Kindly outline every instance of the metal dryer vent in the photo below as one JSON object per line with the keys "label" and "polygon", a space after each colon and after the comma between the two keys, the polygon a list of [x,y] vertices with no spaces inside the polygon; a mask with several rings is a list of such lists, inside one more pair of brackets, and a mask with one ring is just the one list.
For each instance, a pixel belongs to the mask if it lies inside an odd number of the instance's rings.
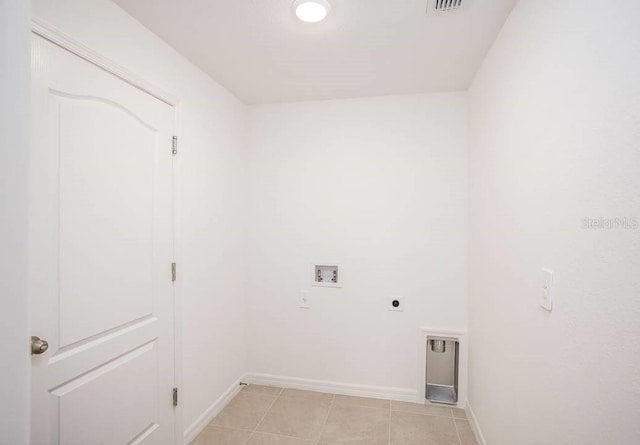
{"label": "metal dryer vent", "polygon": [[459,345],[459,339],[453,338],[434,336],[429,336],[427,339],[425,389],[425,397],[429,402],[453,405],[458,403],[460,350]]}

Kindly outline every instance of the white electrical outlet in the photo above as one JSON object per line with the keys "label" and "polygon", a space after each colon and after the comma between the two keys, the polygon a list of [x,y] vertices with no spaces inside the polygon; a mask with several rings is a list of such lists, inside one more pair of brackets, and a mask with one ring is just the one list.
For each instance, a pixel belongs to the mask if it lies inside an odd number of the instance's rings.
{"label": "white electrical outlet", "polygon": [[404,311],[404,306],[403,297],[399,296],[391,296],[387,298],[387,308],[389,311],[393,311],[400,312]]}
{"label": "white electrical outlet", "polygon": [[298,307],[302,309],[310,309],[310,292],[308,291],[301,291],[300,294]]}
{"label": "white electrical outlet", "polygon": [[540,306],[549,311],[552,311],[553,291],[552,293],[553,277],[553,273],[551,270],[543,268],[542,271],[541,293],[539,298],[539,302]]}

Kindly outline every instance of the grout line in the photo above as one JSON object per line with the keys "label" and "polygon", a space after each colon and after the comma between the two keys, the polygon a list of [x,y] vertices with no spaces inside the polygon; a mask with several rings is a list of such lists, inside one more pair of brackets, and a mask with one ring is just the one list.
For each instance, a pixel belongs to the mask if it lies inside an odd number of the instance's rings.
{"label": "grout line", "polygon": [[321,397],[316,398],[302,395],[295,395],[297,394],[288,395],[284,394],[284,389],[291,389],[307,393],[310,393],[322,395],[329,395],[333,398],[337,394],[324,392],[308,390],[302,390],[295,388],[283,388],[279,396],[280,397],[299,399],[312,400],[321,400]]}
{"label": "grout line", "polygon": [[274,397],[274,399],[261,418],[254,428],[251,434],[245,443],[245,444],[249,442],[254,435],[260,425],[273,406],[280,397],[280,393],[281,395],[283,391],[283,388],[280,388],[280,390],[278,394]]}
{"label": "grout line", "polygon": [[[401,410],[389,410],[391,411],[405,414],[409,414],[425,416],[438,417],[453,419],[457,419],[455,418],[450,416],[446,416],[435,414],[420,413],[416,412]],[[462,420],[467,420],[465,419],[459,419]]]}
{"label": "grout line", "polygon": [[279,438],[294,439],[298,441],[302,441],[315,443],[317,442],[312,441],[312,440],[294,436],[288,436],[280,434],[272,433],[268,432],[254,431],[254,432],[262,435],[271,436]]}
{"label": "grout line", "polygon": [[456,434],[458,438],[459,444],[462,445],[462,441],[461,438],[455,418],[453,420],[454,426],[456,433]]}
{"label": "grout line", "polygon": [[392,411],[391,406],[391,402],[389,399],[389,417],[388,428],[389,426],[388,435],[388,445],[391,445],[391,421]]}
{"label": "grout line", "polygon": [[331,411],[334,405],[335,398],[335,394],[333,394],[332,397],[327,414],[324,421],[319,433],[319,437],[315,443],[319,444],[325,427],[329,417],[331,413]]}
{"label": "grout line", "polygon": [[238,431],[251,432],[254,430],[245,429],[236,427],[228,426],[216,425],[212,423],[210,423],[205,426],[205,430],[207,428],[213,428],[228,429]]}
{"label": "grout line", "polygon": [[[301,396],[293,395],[281,395],[280,398],[294,399],[303,400],[320,401],[324,399],[322,398],[318,398]],[[326,393],[319,393],[322,394],[328,395],[332,395],[334,394]],[[354,406],[354,405],[350,405],[350,406]],[[357,405],[355,405],[355,406],[359,406]]]}
{"label": "grout line", "polygon": [[[285,388],[280,386],[278,394],[268,394],[256,392],[252,394],[275,397],[263,415],[260,420],[252,430],[225,426],[216,425],[210,422],[207,426],[231,429],[239,431],[246,431],[251,433],[245,444],[251,441],[260,426],[279,398],[288,398],[313,400],[313,398],[290,396],[283,395]],[[444,415],[414,412],[402,410],[392,409],[392,400],[388,399],[382,399],[389,403],[388,409],[389,414],[388,445],[391,445],[391,420],[393,412],[414,415],[448,418],[453,421],[458,439],[459,445],[463,445],[456,420],[465,420],[469,422],[468,418],[456,417],[453,411],[453,408],[449,407],[450,415]],[[335,405],[336,394],[332,393],[320,393],[331,395],[331,400],[326,417],[320,430],[320,434],[317,440],[314,441],[308,440],[316,445],[320,443],[322,436],[332,410]],[[271,436],[301,439],[299,438],[272,433],[263,433]],[[367,406],[354,404],[354,405],[347,404],[347,406],[361,406],[367,408],[371,408],[386,409],[384,408]]]}

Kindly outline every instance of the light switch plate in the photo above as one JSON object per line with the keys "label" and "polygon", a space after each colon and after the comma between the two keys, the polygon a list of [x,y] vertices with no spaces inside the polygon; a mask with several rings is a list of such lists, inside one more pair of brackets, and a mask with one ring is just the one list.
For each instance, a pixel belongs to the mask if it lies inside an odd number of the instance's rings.
{"label": "light switch plate", "polygon": [[551,270],[544,268],[541,269],[542,274],[541,291],[539,302],[540,306],[549,311],[552,311],[553,294],[552,290],[553,282],[553,273]]}

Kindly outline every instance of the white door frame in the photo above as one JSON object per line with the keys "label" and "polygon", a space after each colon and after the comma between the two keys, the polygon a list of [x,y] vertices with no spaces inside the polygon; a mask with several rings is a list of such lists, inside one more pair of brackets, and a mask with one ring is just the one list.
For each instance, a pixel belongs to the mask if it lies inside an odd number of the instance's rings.
{"label": "white door frame", "polygon": [[[137,75],[92,50],[51,25],[37,18],[32,18],[32,32],[37,35],[59,46],[163,102],[173,107],[174,111],[174,134],[179,137],[180,127],[181,103],[177,97],[148,82]],[[176,387],[183,388],[182,375],[182,312],[180,279],[174,283],[174,377]],[[177,241],[179,230],[178,224],[179,220],[176,216],[175,198],[176,194],[176,174],[177,156],[173,163],[173,183],[174,196],[173,217],[174,261],[179,263],[179,245]],[[175,430],[174,444],[182,445],[184,440],[183,403],[179,400],[174,419]]]}

